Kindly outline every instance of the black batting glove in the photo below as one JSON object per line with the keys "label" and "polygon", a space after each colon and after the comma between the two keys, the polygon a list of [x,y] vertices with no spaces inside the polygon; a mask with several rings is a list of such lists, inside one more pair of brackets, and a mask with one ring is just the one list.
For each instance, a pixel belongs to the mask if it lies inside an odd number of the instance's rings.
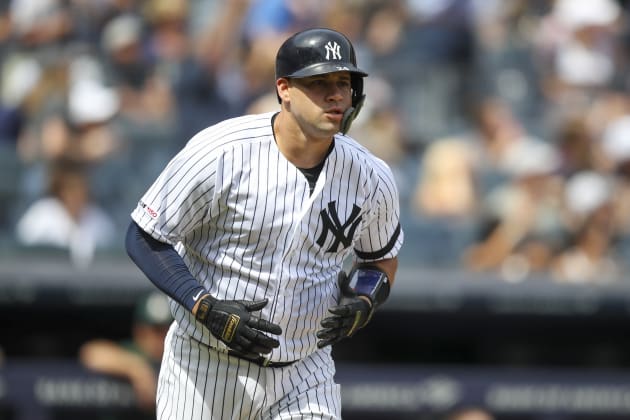
{"label": "black batting glove", "polygon": [[342,270],[338,277],[338,281],[341,288],[342,296],[338,306],[329,308],[329,312],[333,315],[321,320],[322,329],[317,332],[317,337],[320,339],[317,344],[318,348],[322,348],[328,345],[334,344],[347,337],[351,337],[358,330],[366,325],[371,318],[373,311],[373,306],[369,299],[365,296],[359,297],[348,285],[348,276]]}
{"label": "black batting glove", "polygon": [[239,352],[245,356],[254,357],[269,353],[275,348],[279,346],[279,341],[264,334],[269,333],[277,335],[282,334],[281,326],[255,316],[251,313],[262,310],[268,303],[268,299],[256,301],[236,300],[218,300],[208,295],[202,299],[196,312],[196,319],[203,323],[215,337],[224,343],[230,348]]}

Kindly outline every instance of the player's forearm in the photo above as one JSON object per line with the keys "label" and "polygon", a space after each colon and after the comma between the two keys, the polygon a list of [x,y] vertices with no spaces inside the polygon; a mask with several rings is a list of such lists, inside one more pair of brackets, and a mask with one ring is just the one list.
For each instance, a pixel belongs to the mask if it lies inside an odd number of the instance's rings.
{"label": "player's forearm", "polygon": [[204,288],[192,275],[181,257],[171,245],[158,241],[142,230],[133,220],[128,229],[126,237],[126,250],[130,257],[149,279],[152,283],[169,296],[191,311],[201,296],[207,293]]}
{"label": "player's forearm", "polygon": [[134,375],[143,373],[147,371],[151,372],[151,368],[148,365],[141,357],[122,348],[116,343],[106,340],[95,340],[87,343],[82,346],[79,353],[79,357],[83,365],[90,369],[106,374],[127,377]]}
{"label": "player's forearm", "polygon": [[397,257],[393,257],[395,258],[381,260],[369,263],[368,265],[375,266],[381,270],[387,275],[391,287],[393,284],[395,279],[395,275],[398,267],[398,261]]}

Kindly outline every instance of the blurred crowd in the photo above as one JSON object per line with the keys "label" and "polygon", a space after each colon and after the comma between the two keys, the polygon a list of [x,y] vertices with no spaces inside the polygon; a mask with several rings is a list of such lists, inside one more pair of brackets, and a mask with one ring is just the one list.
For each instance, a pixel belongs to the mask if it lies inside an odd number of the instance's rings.
{"label": "blurred crowd", "polygon": [[619,282],[630,252],[630,3],[617,0],[0,0],[0,245],[3,249],[48,246],[68,249],[75,264],[88,264],[97,250],[123,252],[122,238],[132,207],[169,159],[196,131],[230,116],[278,109],[274,87],[274,54],[286,36],[305,27],[324,26],[342,31],[355,43],[359,66],[370,74],[366,81],[367,102],[349,134],[390,164],[400,185],[402,220],[407,239],[400,262],[492,272],[514,283],[540,274],[556,282]]}

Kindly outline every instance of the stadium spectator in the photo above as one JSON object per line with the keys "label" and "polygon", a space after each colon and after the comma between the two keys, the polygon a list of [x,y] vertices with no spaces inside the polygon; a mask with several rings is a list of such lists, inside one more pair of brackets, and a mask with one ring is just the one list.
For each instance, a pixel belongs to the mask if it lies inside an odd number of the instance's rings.
{"label": "stadium spectator", "polygon": [[458,219],[474,217],[478,211],[479,199],[477,187],[474,146],[465,139],[455,138],[441,138],[427,146],[421,159],[421,170],[414,196],[414,212],[430,217],[441,217]]}
{"label": "stadium spectator", "polygon": [[594,0],[582,3],[569,0],[559,0],[554,2],[548,13],[540,21],[539,30],[532,40],[535,50],[533,55],[539,63],[538,67],[541,72],[541,85],[552,114],[563,114],[568,109],[587,109],[592,101],[604,92],[619,83],[627,68],[620,35],[622,10],[617,0]]}
{"label": "stadium spectator", "polygon": [[[328,26],[348,32],[373,81],[366,84],[367,102],[353,129],[362,132],[367,147],[391,164],[400,185],[403,217],[413,235],[459,246],[417,248],[425,264],[466,263],[452,253],[470,240],[470,226],[487,224],[480,204],[492,201],[497,187],[511,178],[505,156],[527,138],[542,138],[560,153],[559,181],[585,169],[614,175],[616,181],[614,217],[619,238],[611,246],[628,253],[630,198],[622,147],[604,146],[628,113],[628,7],[617,0],[530,2],[520,0],[502,1],[449,0],[436,2],[400,1],[321,2],[309,0],[245,1],[164,0],[99,2],[47,0],[14,0],[0,8],[1,72],[0,134],[4,143],[15,144],[22,171],[11,171],[21,177],[4,177],[2,197],[7,197],[0,224],[14,224],[16,215],[46,191],[49,162],[62,158],[85,160],[90,169],[93,195],[120,226],[133,199],[182,144],[177,140],[199,130],[209,121],[277,106],[265,80],[273,76],[268,53],[286,32],[304,26]],[[520,245],[541,250],[540,245],[556,238],[525,237]],[[455,224],[450,216],[433,224],[441,212],[460,215],[467,224]],[[458,167],[457,176],[445,174],[444,161]],[[12,226],[0,226],[0,233],[14,230]],[[450,158],[436,160],[448,148]],[[464,158],[459,147],[472,151]]]}
{"label": "stadium spectator", "polygon": [[569,116],[560,121],[556,130],[555,141],[555,146],[560,154],[561,164],[560,172],[565,177],[569,177],[578,172],[589,170],[594,170],[600,166],[599,162],[596,138],[590,126],[589,128],[588,114],[579,114],[581,115]]}
{"label": "stadium spectator", "polygon": [[131,14],[123,14],[115,17],[107,23],[103,30],[102,43],[106,81],[113,86],[120,98],[120,112],[129,122],[146,130],[153,128],[152,133],[159,134],[158,128],[168,128],[167,124],[172,123],[173,100],[172,93],[172,87],[169,83],[166,76],[160,73],[154,56],[148,51],[145,29],[146,22],[141,17]]}
{"label": "stadium spectator", "polygon": [[48,193],[31,204],[18,220],[15,233],[18,243],[28,247],[48,247],[68,250],[72,261],[79,267],[90,265],[95,249],[113,247],[115,236],[115,226],[110,216],[91,199],[87,168],[83,162],[60,160],[51,165],[50,183]]}
{"label": "stadium spectator", "polygon": [[130,338],[119,341],[115,341],[105,338],[97,338],[84,343],[79,349],[79,361],[87,368],[97,372],[122,378],[128,381],[132,386],[135,394],[138,407],[150,418],[154,415],[157,386],[157,376],[164,346],[163,342],[172,319],[168,306],[168,301],[164,295],[159,292],[151,292],[141,297],[136,304],[134,311]]}
{"label": "stadium spectator", "polygon": [[613,246],[618,234],[615,230],[613,192],[614,194],[614,180],[609,176],[592,171],[583,171],[575,174],[568,179],[564,195],[565,220],[570,241],[567,247],[556,256],[552,264],[552,276],[556,281],[574,283],[602,283],[619,280],[621,272],[619,257],[615,251]]}
{"label": "stadium spectator", "polygon": [[628,256],[630,241],[630,111],[627,100],[625,108],[608,120],[604,126],[600,140],[598,144],[598,149],[604,162],[599,171],[608,174],[612,174],[615,180],[613,209],[612,216],[614,223],[613,229],[617,236],[615,245],[623,255]]}
{"label": "stadium spectator", "polygon": [[26,125],[18,140],[18,153],[26,171],[22,183],[25,201],[31,201],[45,192],[48,166],[56,160],[71,160],[84,163],[89,166],[96,166],[122,153],[123,142],[111,123],[119,110],[119,96],[100,80],[99,65],[87,56],[78,56],[54,69],[47,69],[33,95],[40,97],[33,109]]}
{"label": "stadium spectator", "polygon": [[484,228],[488,214],[484,214],[484,203],[491,192],[511,178],[512,164],[523,144],[532,140],[508,104],[499,98],[489,97],[480,100],[471,118],[472,124],[469,128],[451,136],[436,138],[425,147],[420,158],[416,185],[413,192],[410,211],[413,215],[412,228],[418,226],[413,236],[431,238],[429,248],[422,254],[430,253],[426,260],[439,262],[454,261],[458,265],[462,264],[465,252],[475,240],[475,230]]}
{"label": "stadium spectator", "polygon": [[537,67],[537,61],[533,59],[534,48],[530,39],[532,31],[549,2],[537,1],[510,0],[510,1],[472,1],[475,42],[475,50],[473,55],[474,73],[466,76],[467,86],[477,97],[494,96],[508,104],[517,118],[525,127],[527,131],[537,136],[546,138],[548,134],[545,122],[546,107],[542,96],[541,71]]}
{"label": "stadium spectator", "polygon": [[507,281],[518,281],[527,278],[534,272],[546,273],[552,257],[563,241],[563,233],[560,212],[559,194],[562,190],[564,180],[555,174],[561,163],[557,150],[544,141],[531,139],[521,143],[510,151],[505,162],[511,177],[488,194],[485,198],[485,208],[486,228],[482,227],[481,238],[466,251],[465,262],[468,269],[498,271]]}
{"label": "stadium spectator", "polygon": [[455,411],[449,414],[444,420],[495,420],[495,417],[491,413],[486,410],[482,408],[463,408]]}
{"label": "stadium spectator", "polygon": [[472,35],[468,0],[448,0],[439,2],[395,1],[379,1],[364,9],[365,21],[361,41],[357,43],[359,52],[366,55],[367,63],[366,68],[370,75],[384,78],[391,84],[396,99],[392,105],[402,122],[407,143],[420,147],[436,137],[446,135],[460,129],[463,124],[463,111],[467,103],[463,76],[469,69],[474,37]]}
{"label": "stadium spectator", "polygon": [[[479,202],[493,189],[510,178],[510,162],[515,150],[525,142],[532,140],[532,136],[528,133],[507,102],[496,96],[480,98],[470,116],[470,127],[448,136],[435,138],[421,151],[419,162],[419,171],[415,194],[413,211],[418,214],[455,214],[461,217],[479,217]],[[455,194],[453,190],[447,192],[451,199],[460,201],[459,208],[440,211],[432,207],[440,207],[440,199],[433,200],[430,196],[423,196],[427,189],[431,190],[438,187],[435,183],[458,184],[462,195]],[[443,192],[451,187],[440,188]],[[450,173],[441,173],[446,170]]]}

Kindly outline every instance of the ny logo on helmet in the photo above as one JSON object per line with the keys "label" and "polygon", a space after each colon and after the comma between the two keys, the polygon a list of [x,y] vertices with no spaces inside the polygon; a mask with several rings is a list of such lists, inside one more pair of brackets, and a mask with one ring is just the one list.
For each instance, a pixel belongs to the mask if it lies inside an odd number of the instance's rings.
{"label": "ny logo on helmet", "polygon": [[341,59],[340,45],[336,42],[332,41],[327,41],[329,42],[325,45],[326,53],[326,57],[324,57],[328,60],[333,59]]}

